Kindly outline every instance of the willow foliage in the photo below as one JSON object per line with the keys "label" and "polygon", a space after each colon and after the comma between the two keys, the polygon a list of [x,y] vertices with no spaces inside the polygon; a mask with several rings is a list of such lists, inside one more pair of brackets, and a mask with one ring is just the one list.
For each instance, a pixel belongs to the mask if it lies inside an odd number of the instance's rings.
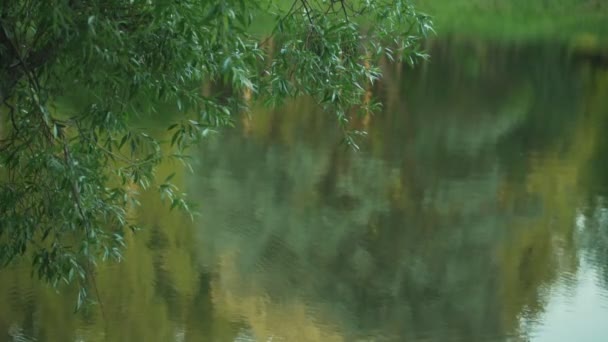
{"label": "willow foliage", "polygon": [[[137,190],[156,188],[172,207],[191,211],[184,195],[167,179],[155,180],[155,169],[162,160],[173,159],[188,163],[185,150],[213,128],[232,125],[235,112],[246,109],[246,98],[276,104],[287,98],[310,95],[330,114],[334,114],[348,144],[355,147],[354,132],[348,130],[349,111],[375,111],[379,106],[363,96],[367,87],[382,76],[377,62],[383,57],[412,63],[425,56],[418,49],[420,39],[432,29],[428,17],[419,13],[405,0],[380,1],[368,0],[300,0],[276,2],[265,0],[0,0],[0,100],[2,104],[0,134],[0,262],[4,265],[19,257],[31,257],[35,274],[53,284],[77,282],[80,286],[79,303],[85,299],[98,259],[120,259],[125,230],[136,228],[128,214],[137,203]],[[138,122],[165,112],[171,113],[171,141],[159,141]],[[253,26],[266,25],[270,22],[273,29],[263,36],[251,34]],[[203,92],[202,84],[219,84],[229,92]]]}

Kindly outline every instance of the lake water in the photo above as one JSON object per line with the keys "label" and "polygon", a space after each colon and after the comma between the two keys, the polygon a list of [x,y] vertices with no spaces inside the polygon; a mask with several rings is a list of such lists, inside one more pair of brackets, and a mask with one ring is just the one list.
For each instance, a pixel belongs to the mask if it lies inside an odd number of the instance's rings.
{"label": "lake water", "polygon": [[76,292],[65,288],[58,294],[31,278],[26,264],[0,271],[0,341],[580,341],[607,341],[608,333],[608,134],[608,65],[568,47],[537,43],[523,45],[444,40],[428,44],[432,61],[413,70],[403,66],[385,65],[386,78],[372,90],[384,103],[384,111],[375,116],[353,119],[353,126],[370,132],[357,153],[345,148],[332,117],[319,111],[308,99],[300,99],[275,110],[255,109],[250,119],[240,118],[237,127],[208,139],[197,153],[195,173],[181,171],[176,178],[200,204],[201,216],[193,221],[168,212],[153,195],[145,195],[139,221],[147,228],[129,239],[124,263],[102,266],[96,277],[101,303],[74,315]]}

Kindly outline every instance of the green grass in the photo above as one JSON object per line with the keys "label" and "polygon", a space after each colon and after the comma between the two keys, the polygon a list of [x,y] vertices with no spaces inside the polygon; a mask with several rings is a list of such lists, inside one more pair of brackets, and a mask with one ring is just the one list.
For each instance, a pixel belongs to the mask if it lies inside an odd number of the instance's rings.
{"label": "green grass", "polygon": [[601,0],[413,0],[419,9],[433,16],[438,37],[449,36],[513,41],[556,40],[575,45],[583,45],[587,48],[604,48],[608,43],[608,2]]}

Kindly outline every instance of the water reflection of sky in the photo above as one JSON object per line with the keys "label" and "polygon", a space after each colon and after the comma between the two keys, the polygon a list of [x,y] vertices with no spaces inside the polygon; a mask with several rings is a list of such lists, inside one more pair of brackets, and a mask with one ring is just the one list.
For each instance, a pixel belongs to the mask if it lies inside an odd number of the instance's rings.
{"label": "water reflection of sky", "polygon": [[576,287],[572,289],[568,283],[559,283],[553,291],[544,313],[539,320],[538,326],[533,329],[532,335],[535,341],[576,341],[595,342],[606,341],[608,334],[608,293],[606,289],[598,284],[600,276],[595,268],[583,261],[582,261],[575,281]]}
{"label": "water reflection of sky", "polygon": [[575,222],[576,229],[574,233],[578,238],[581,245],[578,271],[574,274],[567,273],[562,274],[550,292],[544,314],[533,324],[532,335],[535,341],[577,341],[593,342],[605,341],[608,336],[608,289],[603,281],[606,275],[602,273],[602,261],[608,262],[608,260],[598,260],[594,248],[607,249],[601,238],[597,239],[593,230],[597,230],[608,237],[608,208],[604,207],[605,201],[600,198],[598,201],[600,205],[592,211],[591,217],[586,217],[582,211],[578,212]]}

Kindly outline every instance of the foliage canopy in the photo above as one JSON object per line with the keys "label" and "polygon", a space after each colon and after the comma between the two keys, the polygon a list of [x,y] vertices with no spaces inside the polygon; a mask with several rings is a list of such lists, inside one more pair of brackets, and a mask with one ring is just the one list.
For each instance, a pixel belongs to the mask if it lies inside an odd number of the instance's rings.
{"label": "foliage canopy", "polygon": [[[273,1],[263,0],[129,0],[0,0],[0,116],[0,262],[4,265],[21,256],[32,257],[34,273],[52,284],[77,282],[79,286],[79,303],[86,299],[96,260],[112,258],[120,260],[125,231],[136,228],[130,213],[137,204],[137,190],[156,188],[172,207],[191,211],[184,196],[168,178],[154,181],[155,169],[164,160],[173,159],[189,163],[185,150],[212,129],[232,125],[235,113],[244,110],[253,99],[275,105],[288,98],[307,94],[328,112],[334,114],[348,144],[355,147],[354,132],[348,129],[349,113],[355,111],[372,112],[378,109],[378,104],[365,98],[365,90],[382,76],[377,62],[382,58],[413,63],[426,56],[419,50],[419,40],[432,30],[429,17],[418,13],[407,0],[378,1],[316,0]],[[154,137],[140,122],[163,112],[171,112],[170,140],[166,142]],[[265,25],[270,19],[274,28],[263,35],[255,35],[252,26]],[[202,84],[216,84],[222,91],[202,91]]]}

